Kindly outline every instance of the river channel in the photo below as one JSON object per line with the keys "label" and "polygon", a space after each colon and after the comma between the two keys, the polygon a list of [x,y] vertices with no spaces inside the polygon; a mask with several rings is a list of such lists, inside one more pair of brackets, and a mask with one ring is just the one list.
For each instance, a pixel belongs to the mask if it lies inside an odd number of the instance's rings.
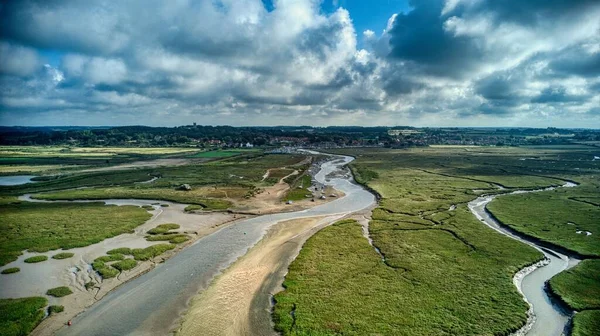
{"label": "river channel", "polygon": [[324,162],[314,179],[321,184],[329,185],[346,194],[342,198],[302,211],[260,216],[233,224],[199,240],[151,271],[115,289],[73,320],[73,325],[59,330],[58,335],[149,335],[166,334],[175,327],[180,316],[185,312],[189,299],[208,286],[214,277],[240,257],[260,240],[271,226],[281,221],[309,217],[352,213],[366,208],[375,203],[375,196],[353,182],[351,176],[342,168],[354,159],[347,156],[336,156],[331,160]]}

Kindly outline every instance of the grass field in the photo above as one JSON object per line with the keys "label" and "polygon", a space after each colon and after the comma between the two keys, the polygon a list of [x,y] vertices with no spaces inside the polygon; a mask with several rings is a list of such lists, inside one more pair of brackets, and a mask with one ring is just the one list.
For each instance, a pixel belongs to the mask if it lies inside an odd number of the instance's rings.
{"label": "grass field", "polygon": [[511,275],[521,266],[539,257],[535,251],[504,239],[473,220],[464,220],[463,226],[468,226],[473,235],[491,234],[491,240],[516,250],[510,258],[503,258],[501,252],[495,252],[498,245],[487,248],[485,243],[471,250],[442,230],[429,230],[424,237],[415,232],[396,230],[373,237],[378,244],[383,236],[389,237],[380,245],[386,257],[385,263],[363,236],[361,227],[353,221],[343,221],[320,231],[306,242],[300,254],[290,267],[284,283],[285,291],[277,294],[274,315],[277,330],[286,335],[368,335],[372,334],[391,335],[505,335],[524,323],[526,306],[512,284]]}
{"label": "grass field", "polygon": [[32,203],[24,202],[19,204],[0,205],[0,229],[3,233],[0,237],[0,265],[4,265],[14,260],[25,250],[40,252],[62,248],[66,249],[76,247],[86,246],[129,231],[142,224],[152,216],[144,210],[134,206],[109,206],[99,203],[78,204],[60,203]]}
{"label": "grass field", "polygon": [[[355,224],[346,223],[322,230],[307,242],[285,278],[286,290],[278,295],[274,316],[277,328],[287,335],[379,334],[386,335],[506,335],[520,327],[525,322],[527,306],[512,283],[512,276],[521,268],[540,259],[541,254],[525,245],[501,235],[479,223],[466,207],[466,203],[483,193],[507,192],[512,188],[529,189],[562,185],[565,179],[579,181],[585,189],[587,182],[599,173],[597,164],[591,160],[598,150],[587,148],[547,148],[539,149],[487,147],[442,147],[399,150],[375,149],[347,149],[334,152],[352,155],[358,159],[350,165],[357,180],[376,190],[382,197],[372,216],[369,231],[374,243],[385,257],[384,262],[361,235],[360,227]],[[595,190],[589,189],[585,199],[594,198]]]}
{"label": "grass field", "polygon": [[[229,208],[232,204],[222,198],[242,199],[270,181],[262,181],[263,176],[268,169],[289,166],[299,163],[305,157],[298,155],[257,155],[250,156],[227,158],[219,161],[193,165],[170,167],[147,168],[121,171],[86,173],[78,173],[29,185],[0,187],[0,195],[10,196],[28,193],[48,193],[36,197],[55,200],[125,198],[154,199],[201,205],[208,209],[221,210]],[[188,184],[192,187],[191,191],[176,190],[183,184]],[[152,183],[137,183],[147,181],[153,176],[160,178]],[[85,187],[85,189],[72,189]]]}
{"label": "grass field", "polygon": [[5,157],[33,156],[38,157],[53,157],[76,156],[103,156],[103,157],[119,155],[154,155],[177,154],[183,153],[187,154],[200,151],[201,150],[195,148],[157,147],[76,147],[50,146],[0,146],[0,156]]}
{"label": "grass field", "polygon": [[[160,188],[137,188],[113,187],[111,188],[98,188],[80,189],[52,192],[37,194],[32,197],[37,199],[52,200],[74,200],[79,199],[94,200],[98,200],[110,198],[123,199],[137,199],[160,200],[170,201],[182,203],[189,203],[199,205],[206,210],[223,210],[229,208],[231,205],[230,201],[213,198],[206,198],[206,191],[200,190],[184,191],[172,189]],[[247,192],[244,188],[243,193]]]}
{"label": "grass field", "polygon": [[189,156],[189,157],[194,158],[222,158],[235,156],[245,154],[251,154],[255,153],[260,152],[260,150],[248,149],[240,149],[236,150],[217,150],[200,152]]}
{"label": "grass field", "polygon": [[47,299],[42,297],[28,297],[30,298],[10,299],[0,299],[0,331],[3,336],[23,336],[27,335],[40,323],[44,316],[43,308],[48,304]]}
{"label": "grass field", "polygon": [[4,175],[25,174],[30,173],[47,175],[52,174],[65,174],[80,169],[92,167],[107,167],[113,165],[137,161],[177,157],[185,157],[202,151],[197,148],[138,148],[100,147],[96,148],[55,146],[0,146],[0,174]]}

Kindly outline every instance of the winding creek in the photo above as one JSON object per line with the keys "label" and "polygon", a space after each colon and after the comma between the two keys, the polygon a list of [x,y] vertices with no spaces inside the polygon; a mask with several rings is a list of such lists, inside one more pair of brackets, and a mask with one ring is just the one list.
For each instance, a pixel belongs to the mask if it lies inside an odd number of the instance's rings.
{"label": "winding creek", "polygon": [[[73,326],[60,329],[58,335],[144,335],[167,334],[178,326],[180,317],[185,313],[190,299],[209,285],[213,278],[244,254],[262,238],[270,227],[281,221],[318,216],[345,215],[365,209],[374,205],[376,201],[375,196],[354,182],[351,176],[343,167],[352,161],[352,157],[336,156],[321,164],[314,178],[319,184],[331,186],[344,193],[345,197],[302,211],[265,215],[236,222],[200,239],[151,271],[122,285],[110,292],[101,300],[73,319]],[[551,302],[544,290],[545,282],[557,273],[574,266],[580,261],[537,244],[532,240],[514,234],[498,223],[485,208],[487,204],[502,194],[481,196],[468,204],[469,209],[482,223],[507,236],[534,247],[545,255],[544,261],[520,271],[514,278],[514,283],[530,305],[528,323],[515,335],[561,335],[569,321],[570,314]],[[149,200],[102,200],[108,204],[127,205],[147,204]],[[526,191],[516,191],[511,193],[536,192],[555,189],[554,188]],[[19,198],[28,201],[41,201],[32,199],[29,194]],[[567,183],[562,187],[574,187],[574,183]],[[24,179],[18,182],[26,183]]]}
{"label": "winding creek", "polygon": [[[515,276],[513,281],[530,306],[528,321],[526,325],[513,335],[546,336],[558,336],[563,334],[570,319],[570,312],[566,311],[551,301],[544,289],[546,282],[555,275],[567,269],[575,266],[580,260],[539,245],[533,240],[521,235],[516,235],[498,222],[486,209],[486,205],[496,198],[503,195],[555,190],[555,186],[542,189],[516,191],[506,194],[482,196],[468,203],[469,210],[483,223],[495,230],[509,237],[531,246],[543,253],[545,257],[543,261],[519,271]],[[575,183],[567,182],[562,187],[576,187]]]}

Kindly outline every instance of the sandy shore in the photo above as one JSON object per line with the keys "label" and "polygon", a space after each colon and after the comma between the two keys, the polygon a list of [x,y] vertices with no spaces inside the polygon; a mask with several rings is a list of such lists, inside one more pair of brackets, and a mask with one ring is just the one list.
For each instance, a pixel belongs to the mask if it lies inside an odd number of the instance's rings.
{"label": "sandy shore", "polygon": [[[189,310],[177,334],[184,335],[244,335],[257,334],[251,331],[251,313],[254,299],[270,276],[275,276],[281,266],[287,267],[305,240],[320,228],[335,221],[341,216],[331,216],[327,217],[316,217],[282,222],[274,226],[259,243],[215,280],[208,289],[192,300]],[[270,315],[268,311],[264,311],[264,307],[260,307],[264,315],[269,318],[267,324],[270,328]]]}
{"label": "sandy shore", "polygon": [[[314,217],[281,222],[271,228],[264,238],[245,255],[213,281],[209,288],[195,297],[192,301],[181,326],[177,331],[177,335],[236,335],[275,335],[271,320],[271,297],[282,289],[281,284],[290,264],[298,254],[305,241],[320,229],[344,217],[340,216]],[[369,209],[346,218],[361,220],[367,219],[370,213]]]}

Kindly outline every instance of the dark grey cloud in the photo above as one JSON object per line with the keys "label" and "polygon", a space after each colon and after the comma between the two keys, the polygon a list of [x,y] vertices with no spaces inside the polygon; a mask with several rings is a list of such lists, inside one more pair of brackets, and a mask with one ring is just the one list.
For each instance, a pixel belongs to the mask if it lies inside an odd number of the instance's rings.
{"label": "dark grey cloud", "polygon": [[[574,125],[594,116],[600,103],[600,67],[599,60],[600,2],[581,0],[516,1],[411,0],[412,11],[396,14],[381,35],[369,31],[358,44],[351,13],[341,9],[333,13],[324,13],[316,0],[280,1],[275,5],[260,0],[169,2],[158,0],[107,1],[103,0],[38,0],[0,1],[0,124],[93,122],[136,123],[140,121],[168,120],[172,125],[201,120],[208,123],[258,124],[291,123],[308,120],[317,124],[382,124],[407,123],[464,125],[481,117],[497,125],[512,120],[535,125],[540,115],[573,116],[568,118]],[[44,55],[49,51],[60,55],[60,64],[45,65]]]}
{"label": "dark grey cloud", "polygon": [[543,90],[540,95],[530,100],[534,103],[582,103],[589,99],[589,96],[585,95],[575,95],[567,93],[567,89],[563,86],[551,86]]}
{"label": "dark grey cloud", "polygon": [[471,10],[478,13],[491,13],[498,22],[515,22],[526,25],[546,24],[552,22],[551,20],[557,17],[563,17],[575,13],[580,13],[588,9],[598,5],[597,0],[503,0],[501,1],[487,1],[475,2]]}
{"label": "dark grey cloud", "polygon": [[423,67],[423,71],[438,75],[458,76],[470,70],[482,57],[482,51],[472,38],[455,36],[444,29],[444,23],[449,16],[441,15],[444,4],[443,0],[434,0],[430,1],[410,1],[414,8],[411,12],[398,14],[395,19],[392,28],[389,32],[390,37],[389,42],[391,49],[388,57],[412,62],[411,66]]}
{"label": "dark grey cloud", "polygon": [[[572,75],[586,77],[595,77],[600,76],[600,51],[592,52],[588,52],[581,46],[576,46],[560,53],[550,62],[549,67],[554,73],[565,76]],[[600,39],[600,31],[598,35]]]}

